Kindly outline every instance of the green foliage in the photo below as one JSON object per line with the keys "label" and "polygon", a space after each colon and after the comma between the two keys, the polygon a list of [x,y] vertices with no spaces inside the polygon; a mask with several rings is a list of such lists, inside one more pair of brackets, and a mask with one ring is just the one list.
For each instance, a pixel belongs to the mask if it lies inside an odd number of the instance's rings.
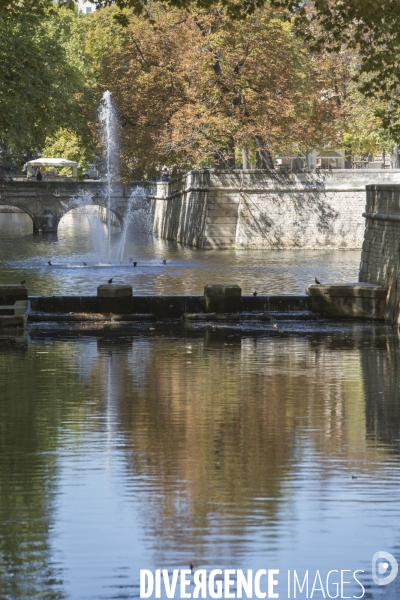
{"label": "green foliage", "polygon": [[387,106],[375,98],[365,98],[363,94],[353,85],[344,103],[343,112],[343,117],[338,124],[341,126],[341,145],[346,148],[351,149],[352,155],[357,155],[370,154],[375,155],[379,154],[384,150],[389,153],[395,141],[393,133],[389,124],[385,122],[385,116],[387,112]]}
{"label": "green foliage", "polygon": [[158,165],[168,161],[183,168],[212,163],[217,151],[234,157],[243,146],[253,153],[255,136],[260,136],[271,151],[306,151],[314,145],[334,144],[353,148],[353,152],[377,152],[388,149],[400,135],[398,89],[400,69],[395,58],[400,52],[400,5],[392,0],[308,0],[186,0],[95,0],[97,7],[111,6],[90,15],[79,15],[73,0],[0,0],[0,154],[19,163],[28,148],[56,156],[63,156],[87,164],[99,146],[97,108],[103,91],[110,88],[121,116],[122,162],[129,177],[134,164],[137,176],[151,175]]}
{"label": "green foliage", "polygon": [[0,20],[0,60],[2,67],[0,74],[0,145],[2,149],[12,148],[12,153],[16,158],[24,156],[27,147],[37,150],[41,149],[46,138],[62,127],[67,127],[76,131],[85,129],[85,124],[77,108],[79,93],[84,89],[86,78],[85,58],[83,53],[85,32],[83,19],[72,11],[62,8],[40,16],[33,11],[23,12],[17,16],[11,13],[2,13]]}
{"label": "green foliage", "polygon": [[20,16],[25,13],[32,13],[40,15],[45,15],[51,12],[55,12],[58,8],[63,7],[74,10],[77,4],[76,0],[0,0],[0,11],[6,11],[8,14]]}
{"label": "green foliage", "polygon": [[[79,173],[88,166],[90,156],[89,154],[90,150],[76,132],[65,128],[61,128],[52,136],[46,138],[44,147],[42,151],[43,158],[65,158],[69,160],[79,162]],[[58,173],[63,174],[62,168]],[[71,172],[67,168],[66,172]]]}
{"label": "green foliage", "polygon": [[[400,3],[396,0],[310,0],[306,2],[302,0],[164,0],[163,4],[167,7],[204,9],[209,10],[219,5],[223,7],[230,18],[242,20],[266,4],[279,9],[283,9],[295,15],[308,40],[313,42],[315,49],[329,46],[332,50],[337,51],[344,45],[356,49],[360,54],[361,60],[360,69],[362,73],[368,73],[372,76],[365,92],[370,94],[381,91],[383,87],[388,97],[396,96],[400,77],[400,66],[397,59],[400,52]],[[53,10],[57,5],[50,0],[0,0],[0,10],[4,9],[19,14],[23,12],[42,12]],[[121,9],[129,8],[137,15],[143,14],[153,21],[149,6],[153,3],[149,0],[93,0],[98,9],[114,5]],[[58,4],[72,8],[75,4],[73,0],[59,0]],[[320,24],[319,35],[315,35],[314,23]]]}

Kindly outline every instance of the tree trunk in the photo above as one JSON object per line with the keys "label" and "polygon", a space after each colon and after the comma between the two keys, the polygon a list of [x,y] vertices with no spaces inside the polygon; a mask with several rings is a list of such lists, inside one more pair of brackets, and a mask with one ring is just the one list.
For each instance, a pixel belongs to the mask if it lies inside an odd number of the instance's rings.
{"label": "tree trunk", "polygon": [[397,143],[396,143],[392,146],[391,153],[391,169],[398,169],[399,167],[399,152]]}
{"label": "tree trunk", "polygon": [[242,169],[247,170],[249,169],[249,161],[248,152],[247,148],[242,148]]}
{"label": "tree trunk", "polygon": [[223,169],[226,168],[226,163],[224,157],[222,148],[217,151],[215,151],[214,156],[214,164],[215,168],[219,169]]}
{"label": "tree trunk", "polygon": [[345,149],[345,169],[351,169],[352,167],[352,150],[351,146],[346,146]]}
{"label": "tree trunk", "polygon": [[227,169],[234,168],[235,164],[235,146],[234,141],[232,138],[227,144],[225,148],[221,148],[214,151],[214,164],[217,169]]}
{"label": "tree trunk", "polygon": [[271,154],[269,150],[265,148],[263,140],[261,136],[255,136],[256,150],[256,154],[257,158],[256,163],[256,169],[264,169],[273,170],[274,166]]}
{"label": "tree trunk", "polygon": [[[390,162],[390,168],[393,169],[397,169],[399,166],[399,155],[398,144],[394,143],[391,149]],[[390,101],[388,104],[388,110],[390,117],[390,121],[391,125],[393,125],[395,121],[392,110],[392,104]]]}
{"label": "tree trunk", "polygon": [[226,151],[227,154],[226,159],[226,168],[234,168],[235,166],[235,143],[233,138],[232,137],[228,143],[227,142]]}

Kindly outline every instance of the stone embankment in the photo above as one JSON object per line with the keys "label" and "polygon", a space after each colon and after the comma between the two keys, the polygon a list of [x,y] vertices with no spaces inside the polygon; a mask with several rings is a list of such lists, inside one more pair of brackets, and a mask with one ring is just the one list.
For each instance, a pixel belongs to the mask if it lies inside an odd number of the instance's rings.
{"label": "stone embankment", "polygon": [[366,206],[363,215],[366,221],[362,249],[358,284],[325,286],[312,285],[307,289],[310,296],[312,309],[329,316],[351,316],[384,319],[387,323],[400,325],[400,184],[367,184],[366,191]]}
{"label": "stone embankment", "polygon": [[369,184],[400,183],[400,170],[336,170],[317,173],[296,173],[282,174],[263,171],[214,171],[204,170],[190,172],[180,179],[169,183],[158,183],[156,192],[151,198],[155,232],[162,238],[205,249],[220,248],[311,249],[336,248],[361,248],[364,230],[365,187]]}
{"label": "stone embankment", "polygon": [[386,303],[385,318],[387,322],[400,324],[400,284],[399,280],[400,272],[400,185],[386,184],[388,185],[367,185],[367,198],[364,216],[366,220],[365,235],[362,249],[359,278],[361,282],[377,284],[388,289]]}

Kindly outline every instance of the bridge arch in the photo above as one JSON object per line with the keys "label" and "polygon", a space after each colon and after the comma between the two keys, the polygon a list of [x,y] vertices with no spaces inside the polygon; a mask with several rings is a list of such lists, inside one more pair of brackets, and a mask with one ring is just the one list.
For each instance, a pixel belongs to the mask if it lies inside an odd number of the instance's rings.
{"label": "bridge arch", "polygon": [[[35,223],[35,219],[34,212],[24,205],[25,204],[21,205],[21,203],[17,201],[13,201],[12,199],[7,199],[7,201],[0,201],[0,205],[3,207],[10,207],[19,209],[21,213],[26,214],[31,218],[33,225],[33,229],[34,233],[39,231],[37,228],[37,223]],[[14,213],[17,214],[19,213]]]}
{"label": "bridge arch", "polygon": [[[87,212],[88,216],[91,208],[96,210],[97,209],[103,209],[99,211],[99,218],[106,223],[107,208],[104,203],[100,202],[96,202],[96,198],[90,203],[84,204],[68,205],[64,210],[60,216],[57,227],[59,225],[65,216],[74,212],[80,212],[82,213]],[[122,230],[124,220],[123,215],[120,214],[120,212],[111,207],[111,211],[113,219],[112,220],[112,224],[118,224]],[[104,212],[102,215],[102,210]]]}

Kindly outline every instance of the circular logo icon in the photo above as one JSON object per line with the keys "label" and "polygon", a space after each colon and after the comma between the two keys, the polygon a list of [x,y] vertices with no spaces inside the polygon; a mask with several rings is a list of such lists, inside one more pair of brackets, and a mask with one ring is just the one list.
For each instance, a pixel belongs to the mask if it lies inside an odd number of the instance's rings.
{"label": "circular logo icon", "polygon": [[[398,565],[397,561],[393,555],[384,551],[380,551],[375,553],[372,559],[372,575],[374,583],[378,585],[386,585],[392,582],[396,577],[398,573]],[[389,570],[390,566],[392,568]]]}

